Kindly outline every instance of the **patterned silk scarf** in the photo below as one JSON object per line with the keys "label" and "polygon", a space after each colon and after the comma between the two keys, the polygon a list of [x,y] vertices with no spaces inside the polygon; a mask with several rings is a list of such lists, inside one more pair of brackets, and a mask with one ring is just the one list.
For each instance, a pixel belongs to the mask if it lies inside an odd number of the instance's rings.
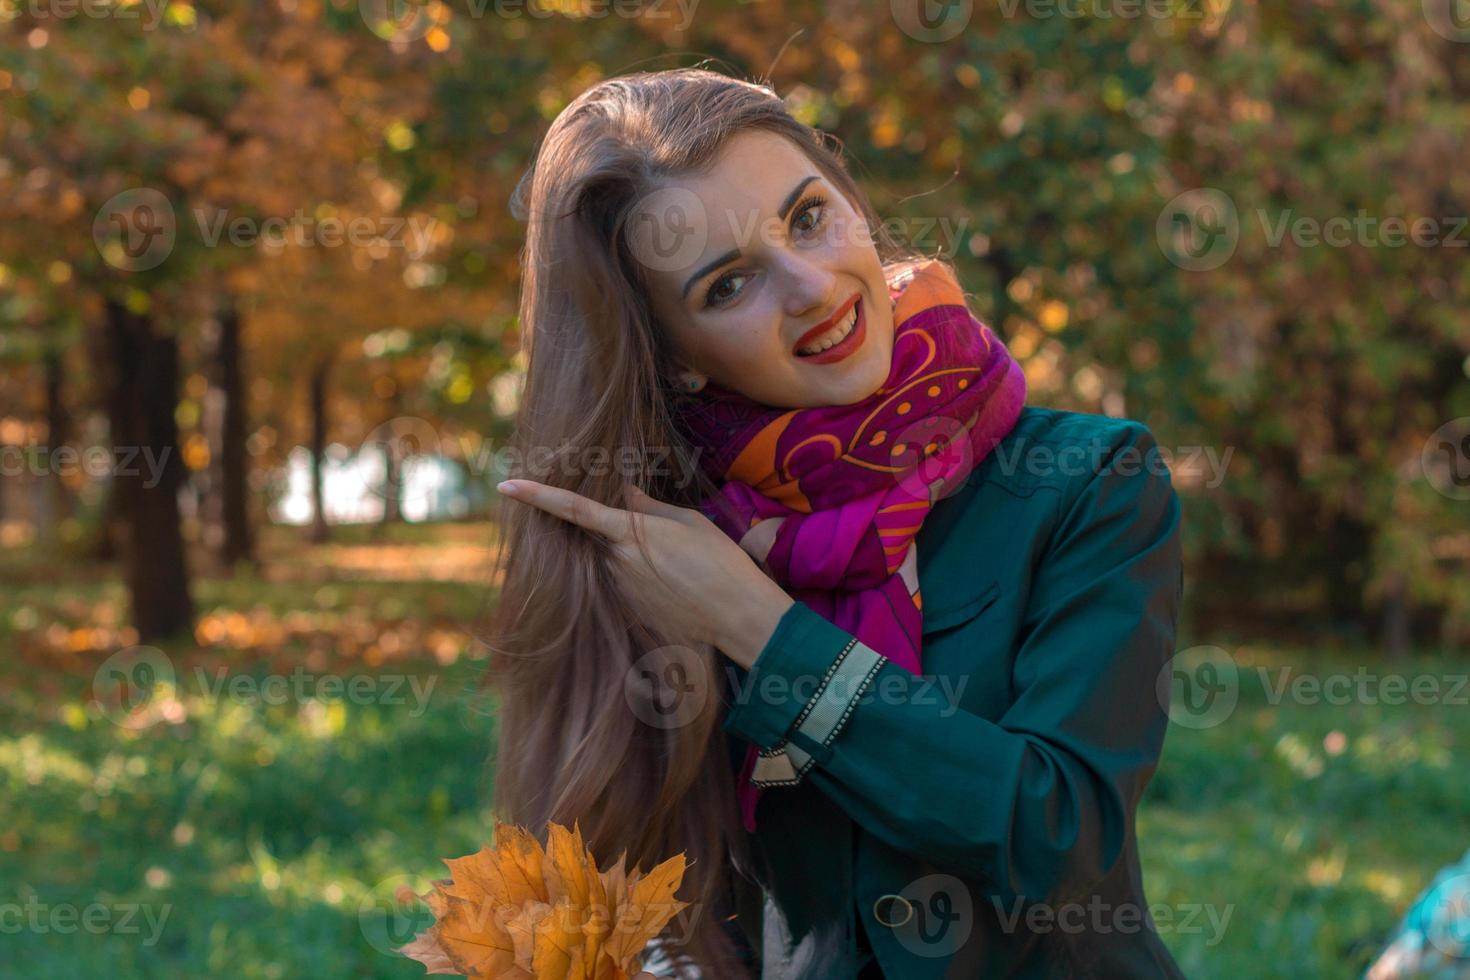
{"label": "patterned silk scarf", "polygon": [[[961,288],[948,264],[932,260],[888,283],[895,330],[891,368],[884,385],[856,404],[795,409],[773,409],[711,382],[680,411],[679,424],[700,452],[701,465],[721,492],[700,509],[737,543],[761,519],[784,517],[765,562],[768,573],[792,596],[887,659],[920,674],[921,603],[914,540],[934,500],[959,484],[1014,426],[1027,393],[1022,370],[997,337],[969,311]],[[760,753],[751,745],[738,783],[744,828],[753,833],[760,788],[751,783]]]}

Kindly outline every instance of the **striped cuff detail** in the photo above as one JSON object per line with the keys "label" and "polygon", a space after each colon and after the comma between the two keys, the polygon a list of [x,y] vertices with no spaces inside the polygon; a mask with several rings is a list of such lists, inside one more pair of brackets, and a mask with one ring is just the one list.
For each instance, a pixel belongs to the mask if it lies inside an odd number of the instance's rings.
{"label": "striped cuff detail", "polygon": [[[859,699],[871,684],[884,659],[881,655],[854,638],[843,650],[829,668],[817,690],[794,724],[795,731],[821,746],[830,745],[845,725]],[[815,761],[815,756],[788,740],[771,749],[760,749],[751,777],[752,784],[759,787],[793,785],[799,782]]]}
{"label": "striped cuff detail", "polygon": [[784,742],[773,749],[760,749],[751,776],[752,786],[763,787],[794,785],[799,782],[812,762],[812,758],[798,747],[788,742]]}

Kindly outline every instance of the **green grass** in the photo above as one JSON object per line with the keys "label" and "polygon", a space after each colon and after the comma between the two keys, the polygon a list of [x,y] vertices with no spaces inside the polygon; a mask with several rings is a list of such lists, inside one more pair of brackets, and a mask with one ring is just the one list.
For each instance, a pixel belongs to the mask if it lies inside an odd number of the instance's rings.
{"label": "green grass", "polygon": [[[483,609],[487,584],[403,578],[402,555],[389,553],[377,579],[363,579],[380,543],[348,535],[334,546],[278,556],[267,577],[201,578],[194,589],[201,625],[220,623],[225,634],[212,642],[178,642],[161,651],[174,671],[175,685],[158,688],[148,707],[177,703],[172,717],[139,715],[134,731],[93,704],[93,674],[121,642],[126,596],[104,568],[50,564],[31,554],[1,558],[0,645],[0,870],[2,974],[30,977],[422,977],[423,967],[389,952],[429,923],[421,907],[394,904],[394,891],[403,882],[421,893],[446,872],[439,858],[473,852],[486,835],[492,726],[487,703],[474,695],[481,665],[469,633]],[[315,680],[364,676],[377,684],[352,696],[303,684],[304,701],[261,684],[273,671],[289,683],[298,664]],[[389,541],[444,552],[456,545],[416,528]],[[102,649],[85,649],[88,636],[71,629],[100,626]],[[210,695],[221,676],[241,694]],[[266,549],[290,542],[277,532]]]}
{"label": "green grass", "polygon": [[[1470,669],[1461,659],[1428,655],[1387,663],[1375,654],[1253,647],[1231,650],[1240,667],[1240,703],[1223,723],[1211,728],[1170,727],[1162,760],[1139,811],[1139,840],[1148,900],[1170,908],[1179,927],[1190,904],[1214,906],[1218,919],[1231,913],[1225,930],[1160,928],[1188,977],[1357,977],[1371,961],[1404,911],[1439,868],[1461,856],[1470,844],[1470,780],[1465,779],[1464,756],[1470,741],[1469,687],[1460,691],[1457,702],[1385,704],[1393,690],[1368,682],[1369,697],[1357,697],[1359,667],[1370,676],[1462,678]],[[1330,687],[1317,702],[1276,696],[1284,667],[1290,675],[1351,678],[1351,688]],[[1347,690],[1351,704],[1329,703],[1325,693],[1337,700]],[[1442,681],[1440,691],[1448,695],[1452,681]]]}
{"label": "green grass", "polygon": [[[196,592],[203,637],[165,649],[177,683],[153,701],[156,723],[130,731],[92,703],[96,668],[124,641],[125,597],[105,567],[48,563],[36,554],[0,556],[0,645],[0,904],[41,922],[0,933],[6,975],[49,977],[422,977],[424,969],[387,951],[427,924],[421,909],[393,905],[394,887],[404,880],[421,893],[445,871],[439,858],[472,852],[486,836],[492,726],[485,704],[471,696],[481,665],[469,633],[483,610],[487,582],[468,572],[452,582],[431,579],[447,565],[474,569],[473,536],[463,528],[401,530],[385,541],[355,534],[325,549],[302,549],[294,532],[270,535],[263,575],[200,578]],[[1354,977],[1362,971],[1420,887],[1470,843],[1470,782],[1462,776],[1470,719],[1463,705],[1271,703],[1255,667],[1352,675],[1360,663],[1409,676],[1464,674],[1465,665],[1443,656],[1382,665],[1371,655],[1254,647],[1232,650],[1242,667],[1241,701],[1227,721],[1208,730],[1172,726],[1163,759],[1140,809],[1139,834],[1148,900],[1171,914],[1160,931],[1190,977]],[[207,696],[194,670],[259,680],[301,664],[322,675],[434,679],[426,703],[401,688],[402,704],[314,697],[282,704]],[[89,910],[94,929],[48,917],[57,909]],[[1229,920],[1221,934],[1203,914],[1187,926],[1184,917],[1205,906]]]}
{"label": "green grass", "polygon": [[[425,712],[413,717],[417,705],[348,704],[326,700],[276,705],[185,697],[188,720],[131,733],[85,711],[86,685],[68,684],[59,698],[7,698],[0,719],[0,807],[8,815],[0,862],[0,889],[10,902],[115,909],[117,928],[95,933],[28,929],[5,938],[6,959],[29,977],[422,977],[422,968],[390,954],[385,947],[411,939],[414,914],[391,915],[393,884],[403,874],[420,893],[444,870],[437,859],[476,850],[485,824],[482,763],[490,747],[489,720],[460,694],[466,679],[430,661],[396,664],[394,670],[441,678]],[[133,905],[164,919],[156,932],[139,912],[129,933],[120,916]]]}

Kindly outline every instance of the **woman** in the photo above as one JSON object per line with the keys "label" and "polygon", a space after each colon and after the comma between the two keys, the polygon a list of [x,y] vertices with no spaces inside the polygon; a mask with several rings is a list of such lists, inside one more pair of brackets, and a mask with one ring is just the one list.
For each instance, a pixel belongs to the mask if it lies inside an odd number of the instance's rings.
{"label": "woman", "polygon": [[709,977],[1179,976],[1145,911],[1133,823],[1134,808],[1156,765],[1168,720],[1158,681],[1172,653],[1181,579],[1177,499],[1148,430],[1136,422],[1028,407],[1015,361],[968,309],[951,269],[896,248],[826,137],[794,120],[769,88],[694,69],[614,77],[583,94],[553,122],[513,202],[528,223],[520,322],[531,357],[514,444],[528,465],[503,486],[504,577],[492,640],[500,712],[495,805],[516,823],[579,822],[596,855],[649,865],[683,850],[692,862],[678,896],[695,904],[666,933],[665,951]]}

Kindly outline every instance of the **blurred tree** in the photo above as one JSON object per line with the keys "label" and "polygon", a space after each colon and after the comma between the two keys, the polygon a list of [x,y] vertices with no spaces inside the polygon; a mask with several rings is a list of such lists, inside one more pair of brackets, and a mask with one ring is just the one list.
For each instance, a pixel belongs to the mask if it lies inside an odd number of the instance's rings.
{"label": "blurred tree", "polygon": [[[173,337],[186,359],[217,355],[204,384],[222,410],[201,414],[192,373],[175,399],[186,463],[212,468],[216,510],[241,515],[241,475],[283,465],[292,445],[309,442],[315,462],[313,537],[326,536],[319,463],[331,444],[361,446],[383,422],[407,418],[430,425],[442,450],[471,467],[509,421],[490,397],[518,370],[515,311],[521,232],[506,204],[549,121],[580,92],[607,75],[699,63],[749,77],[767,76],[801,120],[836,135],[889,227],[921,250],[952,256],[976,294],[974,306],[1024,362],[1033,402],[1144,419],[1169,449],[1185,505],[1194,605],[1202,624],[1381,632],[1391,650],[1418,638],[1470,636],[1470,551],[1460,502],[1426,482],[1421,452],[1439,425],[1470,414],[1470,328],[1462,248],[1447,240],[1470,197],[1462,161],[1470,122],[1470,46],[1450,40],[1419,7],[1372,0],[1341,7],[1209,3],[1137,8],[1139,16],[1038,4],[950,5],[963,30],[906,18],[906,5],[708,0],[686,20],[665,3],[596,17],[592,5],[553,4],[540,16],[437,2],[383,8],[316,0],[284,6],[170,2],[156,31],[19,10],[0,24],[0,92],[16,94],[0,134],[0,321],[38,332],[66,322],[106,324],[104,299],[150,321],[149,336]],[[366,219],[385,233],[347,244],[202,242],[203,232],[300,212],[305,225]],[[1301,239],[1294,222],[1359,216],[1434,221],[1442,242],[1395,246],[1357,231],[1341,246]],[[159,267],[143,270],[116,231],[146,232],[137,189],[154,189],[173,210],[177,242]],[[1201,214],[1177,214],[1178,195],[1207,189],[1236,220],[1228,256],[1206,268],[1184,250],[1208,237]],[[212,318],[234,326],[207,347],[199,327]],[[1217,473],[1188,453],[1196,446],[1214,452]],[[202,414],[220,427],[212,442],[200,430]]]}

